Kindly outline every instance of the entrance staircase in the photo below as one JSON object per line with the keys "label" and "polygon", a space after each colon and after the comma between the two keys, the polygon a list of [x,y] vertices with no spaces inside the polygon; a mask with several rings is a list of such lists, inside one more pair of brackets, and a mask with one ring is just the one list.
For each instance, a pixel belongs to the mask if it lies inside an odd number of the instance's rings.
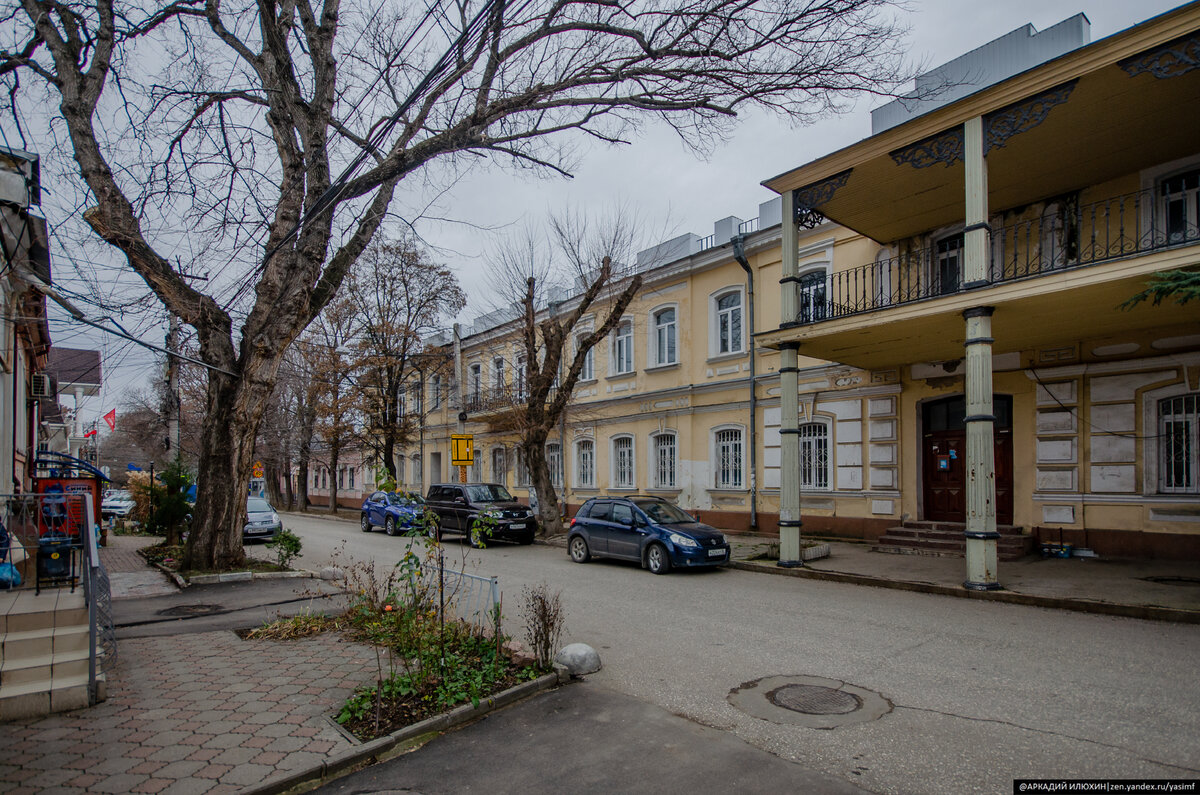
{"label": "entrance staircase", "polygon": [[[964,534],[965,523],[922,521],[905,521],[899,526],[890,528],[878,539],[874,549],[880,552],[934,556],[965,557],[966,541]],[[1001,536],[997,542],[997,555],[999,560],[1006,561],[1016,560],[1032,553],[1035,546],[1035,537],[1024,533],[1022,528],[1010,525],[998,525],[997,530]]]}
{"label": "entrance staircase", "polygon": [[[73,592],[68,588],[44,588],[39,595],[31,587],[0,593],[0,722],[89,706],[89,624],[88,609],[83,590],[77,587]],[[97,673],[97,701],[105,698],[104,673]]]}

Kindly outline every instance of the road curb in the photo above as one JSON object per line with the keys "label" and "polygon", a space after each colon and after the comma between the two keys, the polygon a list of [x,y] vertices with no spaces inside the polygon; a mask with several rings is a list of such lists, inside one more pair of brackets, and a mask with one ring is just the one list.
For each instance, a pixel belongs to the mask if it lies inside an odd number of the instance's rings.
{"label": "road curb", "polygon": [[729,567],[758,573],[892,589],[1022,605],[1068,610],[1072,611],[1180,623],[1200,623],[1200,611],[1148,605],[1133,605],[1064,597],[1041,596],[1002,590],[992,591],[973,591],[960,586],[949,586],[932,583],[887,579],[865,575],[818,570],[810,568],[782,568],[769,564],[762,564],[745,561],[730,561]]}
{"label": "road curb", "polygon": [[404,746],[425,735],[433,735],[470,722],[495,710],[559,685],[563,681],[562,670],[557,670],[533,680],[516,685],[479,702],[478,706],[464,704],[450,711],[411,725],[328,758],[321,763],[266,781],[260,785],[241,790],[248,795],[276,795],[312,784],[323,784],[342,775],[388,759],[405,750]]}

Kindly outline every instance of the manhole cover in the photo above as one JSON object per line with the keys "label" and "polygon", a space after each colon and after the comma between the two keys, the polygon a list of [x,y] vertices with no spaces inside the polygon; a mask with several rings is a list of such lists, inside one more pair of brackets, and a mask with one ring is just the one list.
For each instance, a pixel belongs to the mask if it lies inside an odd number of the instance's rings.
{"label": "manhole cover", "polygon": [[767,696],[770,701],[778,706],[798,712],[817,715],[837,715],[849,713],[861,708],[862,701],[854,694],[828,687],[798,684],[790,684],[769,692]]}
{"label": "manhole cover", "polygon": [[223,612],[224,608],[222,606],[213,604],[193,604],[191,605],[181,605],[158,611],[158,615],[172,617],[186,617],[208,615]]}
{"label": "manhole cover", "polygon": [[1190,586],[1200,585],[1200,578],[1184,576],[1150,576],[1150,577],[1141,578],[1146,581],[1160,584],[1175,585],[1192,585]]}

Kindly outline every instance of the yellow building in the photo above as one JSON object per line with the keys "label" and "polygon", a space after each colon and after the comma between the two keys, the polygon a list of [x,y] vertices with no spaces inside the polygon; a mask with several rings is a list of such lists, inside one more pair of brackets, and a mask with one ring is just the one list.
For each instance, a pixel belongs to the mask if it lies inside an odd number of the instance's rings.
{"label": "yellow building", "polygon": [[[717,221],[712,237],[682,236],[641,253],[635,266],[645,282],[615,333],[599,347],[548,452],[568,513],[590,496],[631,491],[663,494],[720,528],[782,533],[784,563],[799,559],[799,533],[861,538],[910,547],[966,546],[971,587],[996,587],[996,555],[1025,553],[1037,538],[1086,546],[1103,555],[1200,558],[1200,307],[1166,302],[1119,309],[1155,273],[1200,263],[1200,71],[1196,59],[1200,6],[1195,3],[1090,45],[1082,14],[1040,33],[1027,26],[924,76],[918,91],[940,81],[948,88],[938,97],[915,96],[876,111],[872,137],[765,182],[782,197],[761,206],[758,219]],[[409,445],[410,485],[450,479],[449,435],[460,430],[474,434],[477,455],[470,479],[502,482],[523,498],[528,482],[504,411],[524,396],[517,324],[500,312],[439,341],[454,374],[426,379],[422,445]],[[748,272],[753,274],[755,321],[751,328]]]}
{"label": "yellow building", "polygon": [[[876,461],[898,461],[899,512],[915,531],[938,531],[933,522],[955,523],[966,531],[969,587],[995,588],[997,527],[1087,546],[1100,554],[1200,558],[1200,305],[1169,302],[1119,309],[1156,272],[1192,268],[1200,262],[1200,68],[1200,5],[1191,4],[1100,41],[1073,47],[938,106],[889,107],[877,115],[874,136],[765,182],[783,197],[785,262],[780,327],[760,339],[790,357],[804,355],[835,359],[872,374],[900,379],[893,420],[896,455],[873,449],[892,430],[868,424],[870,480]],[[812,278],[793,236],[814,216],[834,220],[879,244],[859,259],[837,258],[831,271]],[[785,493],[785,525],[804,520],[806,495]],[[784,482],[802,465],[785,450]]]}

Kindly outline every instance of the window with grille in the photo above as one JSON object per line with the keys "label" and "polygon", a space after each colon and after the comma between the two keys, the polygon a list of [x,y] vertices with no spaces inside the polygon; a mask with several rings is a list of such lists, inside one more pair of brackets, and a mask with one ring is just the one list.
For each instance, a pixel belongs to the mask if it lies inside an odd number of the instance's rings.
{"label": "window with grille", "polygon": [[631,321],[623,321],[617,327],[613,341],[612,374],[623,374],[632,372],[634,368],[633,355],[633,329]]}
{"label": "window with grille", "polygon": [[506,464],[505,451],[503,447],[492,450],[492,474],[494,482],[505,483],[506,471]]}
{"label": "window with grille", "polygon": [[348,477],[348,488],[353,489],[355,488],[355,476],[356,468],[350,466],[347,471]]}
{"label": "window with grille", "polygon": [[1159,429],[1159,489],[1161,493],[1190,494],[1200,493],[1200,392],[1160,400],[1158,405]]}
{"label": "window with grille", "polygon": [[530,482],[530,476],[529,469],[523,448],[517,447],[515,450],[515,471],[516,485],[521,486],[528,486]]}
{"label": "window with grille", "polygon": [[716,476],[715,487],[721,489],[740,489],[743,485],[743,446],[742,431],[738,429],[719,430],[715,435],[715,451],[716,457],[715,468]]}
{"label": "window with grille", "polygon": [[635,484],[633,439],[629,437],[618,437],[613,440],[613,488],[633,488]]}
{"label": "window with grille", "polygon": [[719,297],[716,302],[717,348],[717,353],[721,354],[738,352],[742,351],[742,301],[740,292],[731,292]]}
{"label": "window with grille", "polygon": [[1160,203],[1167,243],[1172,244],[1200,238],[1200,171],[1192,171],[1163,180],[1159,185]]}
{"label": "window with grille", "polygon": [[654,354],[655,358],[654,364],[658,366],[673,364],[677,363],[677,336],[676,311],[673,307],[656,312],[653,317],[655,346]]}
{"label": "window with grille", "polygon": [[828,428],[824,423],[806,423],[799,427],[800,483],[801,489],[828,489],[830,480],[829,475],[829,451]]}
{"label": "window with grille", "polygon": [[477,454],[474,457],[470,468],[469,479],[473,482],[477,483],[483,481],[482,468],[482,456]]}
{"label": "window with grille", "polygon": [[430,403],[431,409],[435,410],[439,408],[441,403],[441,396],[442,380],[440,375],[433,375],[430,381]]}
{"label": "window with grille", "polygon": [[655,475],[654,484],[657,488],[672,489],[676,487],[676,469],[677,453],[676,436],[672,433],[665,433],[654,436],[654,455]]}
{"label": "window with grille", "polygon": [[419,488],[422,483],[422,461],[419,455],[414,455],[411,460],[412,483]]}
{"label": "window with grille", "polygon": [[576,445],[577,481],[579,487],[591,487],[595,485],[595,459],[594,442],[590,440],[580,440]]}
{"label": "window with grille", "polygon": [[552,443],[546,445],[546,457],[551,483],[557,488],[561,488],[563,483],[562,451],[559,444]]}

